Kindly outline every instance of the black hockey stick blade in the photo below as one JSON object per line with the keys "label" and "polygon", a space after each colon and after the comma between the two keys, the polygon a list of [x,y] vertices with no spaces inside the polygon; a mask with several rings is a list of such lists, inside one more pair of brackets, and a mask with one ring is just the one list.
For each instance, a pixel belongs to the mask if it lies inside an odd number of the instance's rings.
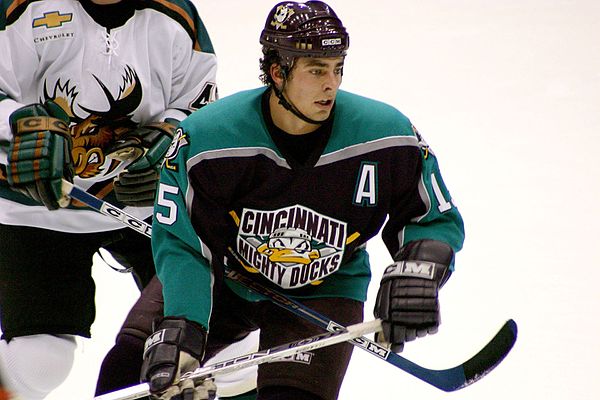
{"label": "black hockey stick blade", "polygon": [[518,329],[515,321],[510,318],[503,326],[489,343],[473,357],[465,362],[461,366],[464,373],[464,384],[451,390],[455,390],[469,385],[479,380],[492,370],[505,358],[512,348],[517,338]]}
{"label": "black hockey stick blade", "polygon": [[[471,358],[465,362],[452,368],[440,370],[432,370],[424,368],[405,359],[402,360],[404,370],[442,390],[448,392],[459,390],[476,382],[485,376],[491,371],[505,358],[512,348],[517,338],[517,326],[515,321],[510,318],[502,327],[487,345]],[[411,366],[406,364],[407,361]]]}

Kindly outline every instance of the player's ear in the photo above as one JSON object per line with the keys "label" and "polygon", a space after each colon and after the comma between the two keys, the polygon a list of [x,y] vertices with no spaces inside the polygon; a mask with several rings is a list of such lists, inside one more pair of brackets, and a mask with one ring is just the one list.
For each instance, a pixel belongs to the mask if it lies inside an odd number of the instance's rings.
{"label": "player's ear", "polygon": [[281,66],[280,64],[275,64],[275,63],[270,66],[269,72],[274,83],[275,83],[276,87],[281,88],[285,79],[285,72]]}

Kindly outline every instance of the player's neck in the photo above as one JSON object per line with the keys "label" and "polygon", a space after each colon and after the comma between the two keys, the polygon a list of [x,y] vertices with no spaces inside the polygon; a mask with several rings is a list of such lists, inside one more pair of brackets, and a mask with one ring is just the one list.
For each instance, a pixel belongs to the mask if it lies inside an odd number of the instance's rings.
{"label": "player's neck", "polygon": [[290,111],[283,107],[279,102],[279,100],[275,94],[271,91],[269,102],[271,117],[275,126],[285,132],[292,135],[301,135],[313,132],[318,129],[320,125],[308,123],[295,115]]}

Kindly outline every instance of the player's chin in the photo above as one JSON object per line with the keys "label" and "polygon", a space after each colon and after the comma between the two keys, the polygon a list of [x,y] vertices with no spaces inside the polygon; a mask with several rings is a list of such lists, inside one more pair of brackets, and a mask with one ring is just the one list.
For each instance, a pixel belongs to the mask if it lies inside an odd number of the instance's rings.
{"label": "player's chin", "polygon": [[320,109],[322,110],[318,110],[313,113],[312,114],[311,119],[315,121],[322,122],[326,121],[329,117],[331,113],[331,109],[326,110]]}

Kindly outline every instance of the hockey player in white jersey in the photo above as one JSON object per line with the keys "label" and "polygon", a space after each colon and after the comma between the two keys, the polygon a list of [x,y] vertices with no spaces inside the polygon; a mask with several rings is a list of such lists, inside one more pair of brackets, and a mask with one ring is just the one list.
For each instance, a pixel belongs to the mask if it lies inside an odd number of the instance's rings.
{"label": "hockey player in white jersey", "polygon": [[[0,319],[3,336],[0,342],[0,397],[14,396],[26,400],[42,399],[65,379],[71,369],[77,336],[88,337],[95,314],[93,281],[91,277],[92,256],[99,247],[105,247],[122,262],[132,264],[139,288],[146,286],[154,275],[150,241],[116,222],[63,197],[61,179],[72,181],[95,195],[118,204],[141,219],[151,218],[159,166],[172,138],[174,126],[192,111],[216,98],[216,59],[209,36],[193,4],[187,0],[2,0],[0,12],[0,206]],[[140,369],[130,368],[137,379]]]}

